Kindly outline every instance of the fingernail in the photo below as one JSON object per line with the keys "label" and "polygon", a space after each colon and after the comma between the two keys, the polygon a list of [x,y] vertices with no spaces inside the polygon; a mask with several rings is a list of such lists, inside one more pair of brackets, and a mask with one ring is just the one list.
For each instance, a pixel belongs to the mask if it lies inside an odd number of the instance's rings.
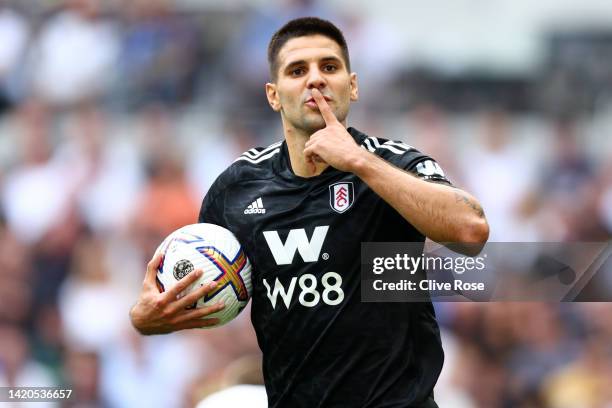
{"label": "fingernail", "polygon": [[218,309],[223,309],[225,307],[225,303],[223,301],[219,301],[218,304]]}
{"label": "fingernail", "polygon": [[208,285],[210,289],[212,289],[216,287],[217,286],[217,282],[215,281],[213,281],[208,284]]}
{"label": "fingernail", "polygon": [[198,270],[195,271],[195,275],[196,277],[200,277],[203,273],[203,271],[198,269]]}

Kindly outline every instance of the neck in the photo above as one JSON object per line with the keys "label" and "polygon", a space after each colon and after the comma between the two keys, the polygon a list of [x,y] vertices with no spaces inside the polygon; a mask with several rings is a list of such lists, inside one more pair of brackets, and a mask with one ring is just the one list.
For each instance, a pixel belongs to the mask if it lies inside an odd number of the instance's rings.
{"label": "neck", "polygon": [[[319,175],[329,166],[327,163],[321,162],[307,163],[303,152],[306,144],[312,134],[300,130],[283,123],[284,136],[287,144],[291,166],[294,173],[298,176],[307,178]],[[346,126],[345,122],[342,124]]]}
{"label": "neck", "polygon": [[305,147],[305,143],[309,140],[310,135],[299,132],[294,129],[284,131],[292,169],[295,174],[301,177],[313,177],[322,173],[328,166],[326,163],[317,162],[313,163],[307,163],[303,152]]}

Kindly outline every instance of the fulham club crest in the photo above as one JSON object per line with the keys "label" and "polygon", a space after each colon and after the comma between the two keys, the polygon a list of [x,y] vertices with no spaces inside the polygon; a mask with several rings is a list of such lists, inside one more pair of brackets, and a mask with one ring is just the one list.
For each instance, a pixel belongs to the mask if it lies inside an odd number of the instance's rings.
{"label": "fulham club crest", "polygon": [[346,211],[350,208],[354,201],[354,191],[352,182],[339,182],[329,186],[330,194],[330,205],[333,210],[339,213],[342,213]]}

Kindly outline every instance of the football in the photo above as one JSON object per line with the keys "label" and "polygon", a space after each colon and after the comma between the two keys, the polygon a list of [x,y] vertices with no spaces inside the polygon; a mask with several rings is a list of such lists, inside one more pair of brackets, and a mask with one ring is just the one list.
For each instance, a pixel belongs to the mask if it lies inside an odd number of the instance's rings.
{"label": "football", "polygon": [[218,327],[232,320],[245,308],[252,294],[251,271],[251,265],[242,247],[232,232],[220,226],[206,223],[198,223],[185,226],[175,231],[163,240],[157,250],[164,254],[157,272],[157,279],[160,290],[165,291],[172,287],[183,277],[197,269],[203,270],[202,276],[178,296],[184,296],[199,287],[211,281],[217,281],[217,286],[189,308],[199,308],[216,303],[222,299],[226,308],[205,317],[219,319],[219,323],[206,328]]}

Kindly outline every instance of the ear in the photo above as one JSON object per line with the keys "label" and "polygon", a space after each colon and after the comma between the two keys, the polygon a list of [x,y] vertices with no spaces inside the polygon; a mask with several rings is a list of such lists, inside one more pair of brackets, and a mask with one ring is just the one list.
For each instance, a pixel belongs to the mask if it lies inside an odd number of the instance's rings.
{"label": "ear", "polygon": [[358,91],[358,87],[357,74],[353,72],[353,73],[350,74],[350,100],[354,102],[358,100],[359,95]]}
{"label": "ear", "polygon": [[281,106],[279,96],[277,91],[276,84],[272,83],[266,83],[265,87],[266,91],[266,95],[269,103],[272,108],[275,112],[279,112],[281,108]]}

